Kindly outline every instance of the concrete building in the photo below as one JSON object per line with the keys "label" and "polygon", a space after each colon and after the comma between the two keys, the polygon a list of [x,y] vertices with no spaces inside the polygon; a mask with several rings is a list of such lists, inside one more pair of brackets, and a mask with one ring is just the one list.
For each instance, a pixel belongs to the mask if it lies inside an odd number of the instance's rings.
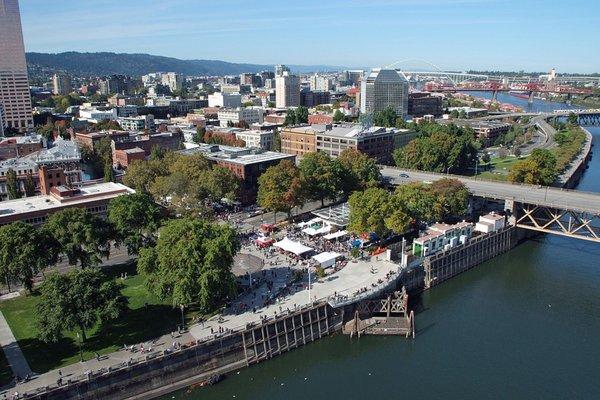
{"label": "concrete building", "polygon": [[23,39],[21,21],[18,0],[0,0],[0,103],[4,109],[5,128],[15,129],[23,133],[33,126],[32,107],[28,81],[28,76]]}
{"label": "concrete building", "polygon": [[38,196],[0,202],[0,225],[5,225],[13,222],[20,221],[36,226],[43,224],[50,215],[62,210],[73,207],[84,208],[94,215],[105,217],[109,201],[121,195],[136,193],[133,189],[118,183],[111,182],[88,185],[69,186],[40,183],[46,193]]}
{"label": "concrete building", "polygon": [[371,114],[383,110],[388,107],[392,107],[399,117],[406,118],[408,111],[408,83],[407,79],[395,70],[389,69],[373,69],[367,77],[361,82],[361,112],[364,114]]}
{"label": "concrete building", "polygon": [[7,124],[4,111],[4,107],[2,103],[0,103],[0,137],[4,137],[4,132],[7,125],[5,124]]}
{"label": "concrete building", "polygon": [[221,127],[226,127],[231,124],[237,124],[241,121],[245,121],[249,125],[255,123],[263,123],[263,118],[264,110],[261,108],[247,107],[243,108],[239,107],[240,108],[220,108],[217,114]]}
{"label": "concrete building", "polygon": [[7,160],[7,159],[23,157],[38,151],[42,150],[43,144],[42,145],[43,140],[41,136],[36,134],[30,135],[11,137],[0,140],[0,160]]}
{"label": "concrete building", "polygon": [[483,233],[488,233],[495,232],[505,227],[505,217],[499,214],[493,212],[488,214],[481,216],[475,226],[474,230]]}
{"label": "concrete building", "polygon": [[300,106],[300,78],[295,75],[291,75],[288,71],[284,71],[281,76],[276,76],[276,107],[281,108],[296,107]]}
{"label": "concrete building", "polygon": [[183,76],[174,72],[169,72],[167,73],[162,73],[161,78],[162,85],[167,86],[171,92],[177,91],[181,91],[183,84]]}
{"label": "concrete building", "polygon": [[215,93],[208,95],[208,107],[217,107],[232,108],[236,108],[241,106],[241,94],[237,93],[231,93],[215,92]]}
{"label": "concrete building", "polygon": [[310,76],[309,80],[310,88],[311,91],[327,91],[331,90],[332,86],[332,82],[329,78],[315,74],[315,75]]}
{"label": "concrete building", "polygon": [[91,107],[80,107],[79,112],[79,119],[93,123],[97,123],[106,120],[116,120],[118,116],[117,112],[117,108],[109,107],[105,107],[93,106]]}
{"label": "concrete building", "polygon": [[159,133],[150,135],[130,132],[127,136],[123,136],[113,139],[111,143],[113,151],[113,164],[117,167],[128,167],[125,165],[121,164],[123,157],[119,156],[118,150],[129,150],[137,148],[141,149],[145,152],[145,156],[149,156],[155,147],[165,150],[176,151],[183,147],[183,134],[178,130],[175,131]]}
{"label": "concrete building", "polygon": [[414,93],[410,93],[408,99],[408,114],[413,117],[422,117],[426,115],[432,115],[435,117],[441,117],[443,113],[443,101],[442,96],[435,95],[425,92],[416,92]]}
{"label": "concrete building", "polygon": [[149,115],[129,117],[122,117],[117,120],[122,129],[132,131],[141,131],[145,130],[154,131],[155,127],[154,117],[150,114]]}
{"label": "concrete building", "polygon": [[273,138],[274,136],[273,131],[257,130],[244,130],[240,131],[236,131],[235,134],[236,139],[243,140],[248,148],[252,147],[256,148],[260,148],[264,150],[271,150],[273,145]]}
{"label": "concrete building", "polygon": [[61,73],[54,74],[52,79],[53,87],[53,94],[58,95],[64,95],[68,94],[72,92],[71,79],[67,74]]}
{"label": "concrete building", "polygon": [[510,130],[512,125],[508,123],[504,123],[499,121],[470,121],[466,124],[473,129],[476,138],[482,143],[484,147],[493,146],[498,137],[506,133]]}
{"label": "concrete building", "polygon": [[331,95],[329,91],[322,91],[302,90],[300,93],[300,105],[310,108],[314,107],[321,104],[329,104],[331,101]]}
{"label": "concrete building", "polygon": [[274,68],[274,75],[273,77],[269,77],[272,79],[279,76],[283,76],[284,72],[290,72],[290,70],[287,66],[283,65],[276,65]]}
{"label": "concrete building", "polygon": [[298,127],[288,127],[282,128],[280,132],[281,144],[281,151],[284,153],[294,155],[300,160],[305,154],[316,151],[316,141],[315,130],[310,126],[300,126]]}
{"label": "concrete building", "polygon": [[200,153],[218,165],[228,169],[241,179],[240,189],[240,198],[242,203],[247,204],[251,203],[255,201],[258,188],[258,179],[266,170],[270,166],[276,165],[283,160],[289,160],[293,162],[296,158],[292,155],[252,148],[242,148],[216,145],[202,144],[197,147],[180,151],[181,154],[188,155]]}

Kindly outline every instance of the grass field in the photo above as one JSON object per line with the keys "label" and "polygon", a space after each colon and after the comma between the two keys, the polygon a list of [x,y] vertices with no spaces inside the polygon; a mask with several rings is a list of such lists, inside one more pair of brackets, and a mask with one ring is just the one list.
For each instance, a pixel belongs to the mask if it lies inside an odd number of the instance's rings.
{"label": "grass field", "polygon": [[509,171],[516,162],[525,158],[526,157],[508,157],[502,158],[496,157],[487,164],[479,164],[479,171],[477,177],[484,179],[498,181],[506,181],[508,176]]}
{"label": "grass field", "polygon": [[[86,333],[88,338],[83,347],[83,359],[90,359],[94,357],[94,352],[105,354],[112,352],[123,346],[142,342],[173,331],[181,321],[181,314],[180,310],[164,303],[148,292],[141,276],[135,275],[135,269],[130,265],[120,269],[115,269],[118,276],[127,269],[131,277],[123,281],[125,287],[122,292],[129,300],[129,310],[119,319],[103,326],[98,325]],[[38,330],[35,319],[37,305],[39,301],[39,294],[35,293],[33,295],[20,297],[0,303],[0,307],[32,369],[36,372],[41,373],[80,361],[79,344],[75,332],[68,332],[62,340],[54,344],[47,344],[37,339]],[[191,318],[192,314],[188,313],[185,318]]]}

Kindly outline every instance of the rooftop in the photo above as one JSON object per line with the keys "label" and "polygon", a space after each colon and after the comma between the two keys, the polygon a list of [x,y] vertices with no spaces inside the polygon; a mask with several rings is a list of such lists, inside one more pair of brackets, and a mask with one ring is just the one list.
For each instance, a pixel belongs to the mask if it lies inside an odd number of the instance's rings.
{"label": "rooftop", "polygon": [[[90,202],[100,200],[109,200],[123,194],[130,194],[136,192],[132,189],[119,183],[109,182],[77,187],[76,193],[63,197],[57,194],[43,195],[11,200],[0,202],[0,224],[4,217],[26,213],[43,211],[50,212],[66,206],[79,205],[84,205]],[[58,187],[58,192],[72,193],[70,189],[63,187]]]}
{"label": "rooftop", "polygon": [[290,159],[294,157],[293,155],[269,151],[265,151],[255,148],[245,148],[219,145],[203,144],[199,144],[198,147],[191,148],[179,151],[179,153],[186,155],[198,154],[199,153],[203,154],[209,159],[215,161],[226,161],[232,163],[243,165],[249,165],[264,162],[277,160]]}

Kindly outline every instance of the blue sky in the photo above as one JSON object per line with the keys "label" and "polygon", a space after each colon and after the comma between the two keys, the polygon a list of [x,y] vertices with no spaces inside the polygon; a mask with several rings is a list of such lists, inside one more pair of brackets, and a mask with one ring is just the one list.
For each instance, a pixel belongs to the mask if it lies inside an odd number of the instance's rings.
{"label": "blue sky", "polygon": [[106,51],[155,54],[186,59],[218,59],[228,61],[267,64],[320,64],[367,67],[384,66],[399,61],[398,68],[423,69],[427,65],[420,60],[431,62],[440,68],[453,70],[482,69],[545,71],[555,66],[559,72],[600,72],[600,0],[307,0],[301,1],[277,0],[20,0],[23,27],[27,51],[43,52],[78,51]]}

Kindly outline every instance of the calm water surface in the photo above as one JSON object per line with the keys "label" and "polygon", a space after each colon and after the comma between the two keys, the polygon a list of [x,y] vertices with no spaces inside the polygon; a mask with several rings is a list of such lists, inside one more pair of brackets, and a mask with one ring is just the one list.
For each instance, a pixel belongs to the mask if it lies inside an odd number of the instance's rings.
{"label": "calm water surface", "polygon": [[[309,399],[313,400],[354,399],[368,400],[383,399],[600,399],[600,245],[564,238],[546,236],[524,244],[423,294],[418,305],[421,309],[416,318],[418,332],[416,339],[365,337],[359,340],[337,335],[244,370],[215,386],[189,392],[185,391],[164,397],[180,399]],[[578,187],[582,190],[600,192],[600,156],[596,155]],[[544,111],[567,106],[535,101],[534,109]],[[589,128],[594,136],[595,148],[600,148],[600,128]],[[499,101],[518,103],[521,99],[507,95]]]}

